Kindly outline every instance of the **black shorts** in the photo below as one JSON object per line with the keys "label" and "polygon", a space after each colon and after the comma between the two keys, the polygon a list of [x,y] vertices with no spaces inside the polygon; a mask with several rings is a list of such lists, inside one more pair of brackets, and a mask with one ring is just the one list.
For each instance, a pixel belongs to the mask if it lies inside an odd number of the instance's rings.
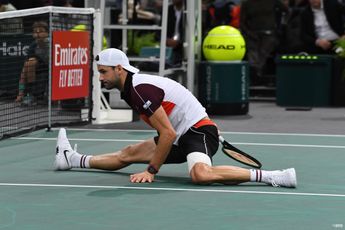
{"label": "black shorts", "polygon": [[[219,146],[219,142],[218,131],[217,127],[213,125],[206,125],[198,128],[191,127],[185,134],[181,136],[178,142],[178,147],[177,145],[173,145],[170,151],[164,164],[182,163],[187,161],[187,154],[194,152],[200,152],[204,153],[209,156],[212,161],[212,157],[217,151]],[[155,143],[158,143],[159,136],[154,137]]]}

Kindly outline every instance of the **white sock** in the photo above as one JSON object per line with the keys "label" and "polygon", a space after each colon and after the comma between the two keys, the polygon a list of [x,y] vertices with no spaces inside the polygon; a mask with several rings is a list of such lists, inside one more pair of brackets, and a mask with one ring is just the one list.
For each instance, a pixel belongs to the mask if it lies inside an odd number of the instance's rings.
{"label": "white sock", "polygon": [[271,184],[271,179],[273,174],[279,171],[271,171],[261,170],[251,169],[250,172],[250,181],[253,182],[260,182],[268,184]]}
{"label": "white sock", "polygon": [[261,170],[251,169],[250,172],[250,181],[253,182],[261,182],[268,183],[269,181],[269,179],[270,171]]}
{"label": "white sock", "polygon": [[84,155],[79,153],[75,151],[74,151],[70,158],[71,162],[70,162],[72,167],[75,168],[90,168],[90,163],[89,165],[90,158],[93,156],[89,155]]}

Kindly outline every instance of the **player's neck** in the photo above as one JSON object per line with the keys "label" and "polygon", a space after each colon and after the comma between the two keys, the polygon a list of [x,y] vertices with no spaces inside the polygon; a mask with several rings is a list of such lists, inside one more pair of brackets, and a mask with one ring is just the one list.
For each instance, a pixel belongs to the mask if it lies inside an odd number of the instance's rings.
{"label": "player's neck", "polygon": [[120,82],[119,80],[118,90],[122,92],[124,91],[124,88],[125,84],[128,74],[126,71],[122,71],[124,72],[120,75]]}

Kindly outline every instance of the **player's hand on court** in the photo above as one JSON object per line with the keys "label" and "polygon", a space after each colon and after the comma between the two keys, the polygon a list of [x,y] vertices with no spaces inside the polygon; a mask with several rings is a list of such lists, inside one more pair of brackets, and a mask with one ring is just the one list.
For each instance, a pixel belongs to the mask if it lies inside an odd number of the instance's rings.
{"label": "player's hand on court", "polygon": [[133,183],[152,183],[154,180],[154,175],[148,172],[149,171],[145,171],[143,172],[130,175],[130,181]]}

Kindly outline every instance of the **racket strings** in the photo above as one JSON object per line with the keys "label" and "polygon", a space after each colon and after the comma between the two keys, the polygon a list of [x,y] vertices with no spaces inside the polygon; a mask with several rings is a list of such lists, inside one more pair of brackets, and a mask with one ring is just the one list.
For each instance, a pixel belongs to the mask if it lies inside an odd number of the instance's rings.
{"label": "racket strings", "polygon": [[247,157],[243,155],[242,154],[232,150],[224,148],[224,152],[231,157],[235,159],[240,162],[242,162],[248,165],[250,165],[256,167],[261,167],[258,163]]}

